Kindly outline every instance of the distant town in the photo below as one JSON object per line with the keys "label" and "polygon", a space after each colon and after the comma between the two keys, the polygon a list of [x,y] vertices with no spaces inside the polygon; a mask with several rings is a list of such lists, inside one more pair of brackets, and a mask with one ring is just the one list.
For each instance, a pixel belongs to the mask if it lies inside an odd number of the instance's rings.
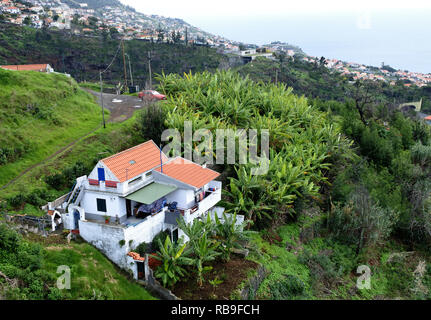
{"label": "distant town", "polygon": [[[93,36],[108,33],[114,36],[119,34],[125,41],[133,39],[158,42],[178,42],[196,45],[205,45],[219,49],[221,53],[239,55],[247,63],[259,57],[275,59],[277,54],[282,53],[293,59],[299,58],[311,63],[318,63],[322,58],[305,55],[300,48],[281,42],[274,42],[270,44],[261,46],[251,45],[229,40],[220,36],[213,35],[188,24],[180,19],[168,18],[155,15],[148,15],[134,11],[131,7],[117,7],[106,6],[99,8],[90,8],[87,3],[81,3],[70,0],[0,0],[0,21],[37,28],[47,28],[55,30],[67,30],[77,35]],[[404,70],[397,70],[383,63],[380,67],[370,66],[353,62],[347,62],[332,58],[327,58],[323,61],[327,67],[331,69],[356,80],[360,79],[378,81],[384,81],[392,85],[401,80],[407,88],[413,85],[421,87],[431,84],[431,73],[427,74]]]}

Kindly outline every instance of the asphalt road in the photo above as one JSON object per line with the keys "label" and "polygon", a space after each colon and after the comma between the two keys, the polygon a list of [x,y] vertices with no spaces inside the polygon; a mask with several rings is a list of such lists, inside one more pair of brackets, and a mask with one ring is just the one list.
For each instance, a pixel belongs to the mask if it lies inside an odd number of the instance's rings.
{"label": "asphalt road", "polygon": [[[141,101],[138,97],[126,95],[120,95],[105,93],[103,93],[103,106],[111,112],[111,116],[109,122],[121,122],[126,120],[132,116],[136,110],[140,109],[148,105],[148,103]],[[88,89],[83,89],[95,96],[99,105],[102,105],[101,102],[100,92],[98,92]]]}

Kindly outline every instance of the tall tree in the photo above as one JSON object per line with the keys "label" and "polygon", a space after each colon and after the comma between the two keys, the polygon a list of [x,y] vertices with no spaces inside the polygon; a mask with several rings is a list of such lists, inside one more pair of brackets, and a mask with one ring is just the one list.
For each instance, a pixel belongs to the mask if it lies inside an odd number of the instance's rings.
{"label": "tall tree", "polygon": [[354,100],[355,106],[360,116],[362,122],[366,125],[368,124],[366,120],[367,116],[367,113],[373,113],[371,109],[373,105],[376,101],[376,95],[380,90],[381,88],[379,83],[370,81],[357,80],[349,91],[348,93],[350,97]]}

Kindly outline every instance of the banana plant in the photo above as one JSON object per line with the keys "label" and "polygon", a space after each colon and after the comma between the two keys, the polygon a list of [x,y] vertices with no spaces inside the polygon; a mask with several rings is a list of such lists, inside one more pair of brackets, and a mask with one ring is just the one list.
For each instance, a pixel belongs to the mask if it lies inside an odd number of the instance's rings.
{"label": "banana plant", "polygon": [[193,259],[189,258],[190,251],[185,249],[187,245],[179,241],[178,244],[172,243],[168,235],[163,245],[160,239],[158,239],[160,250],[157,255],[154,256],[154,258],[162,262],[155,272],[155,276],[160,279],[161,279],[164,286],[171,287],[183,277],[185,276],[185,270],[183,266],[193,264]]}
{"label": "banana plant", "polygon": [[160,84],[160,90],[169,97],[164,104],[167,113],[165,124],[170,128],[184,129],[184,121],[192,121],[194,130],[204,128],[215,131],[215,129],[254,129],[259,130],[268,129],[270,133],[270,161],[269,172],[264,176],[251,176],[249,165],[234,165],[235,173],[224,191],[223,204],[228,212],[242,214],[255,222],[261,219],[271,218],[281,212],[294,213],[293,203],[296,199],[302,197],[318,197],[321,187],[328,182],[327,174],[333,164],[354,158],[351,141],[341,135],[341,124],[323,112],[309,104],[306,97],[295,95],[291,89],[282,84],[275,85],[255,82],[232,71],[217,71],[213,74],[207,72],[179,75],[160,75],[157,79]]}
{"label": "banana plant", "polygon": [[240,242],[248,239],[252,231],[244,230],[246,226],[251,222],[247,221],[243,221],[242,223],[237,223],[237,214],[235,213],[232,215],[228,216],[223,211],[223,222],[221,222],[217,214],[215,214],[215,223],[216,225],[215,229],[217,238],[221,243],[220,249],[222,254],[223,259],[227,261],[230,259],[230,255],[233,248],[241,248]]}
{"label": "banana plant", "polygon": [[197,279],[199,286],[203,285],[204,278],[203,274],[213,269],[211,266],[205,265],[207,263],[215,260],[221,253],[217,251],[217,247],[221,244],[215,240],[211,239],[206,232],[202,236],[191,244],[192,249],[194,257],[193,259],[193,263],[197,271]]}

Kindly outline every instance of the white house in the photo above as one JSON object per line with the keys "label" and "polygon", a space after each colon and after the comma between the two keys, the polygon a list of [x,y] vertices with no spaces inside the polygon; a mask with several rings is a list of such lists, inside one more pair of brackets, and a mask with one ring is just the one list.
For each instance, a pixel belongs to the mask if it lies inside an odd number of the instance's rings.
{"label": "white house", "polygon": [[19,14],[21,12],[19,8],[11,6],[12,7],[8,7],[3,10],[5,12],[12,14]]}
{"label": "white house", "polygon": [[210,212],[220,214],[224,208],[214,207],[221,199],[221,182],[215,180],[219,173],[180,157],[169,159],[151,140],[99,161],[88,177],[84,176],[77,178],[76,183],[71,192],[44,207],[54,217],[60,216],[65,228],[80,234],[82,238],[96,246],[115,263],[125,269],[131,270],[137,278],[138,268],[142,269],[142,259],[135,259],[130,254],[140,243],[152,241],[155,235],[162,231],[169,230],[173,242],[185,234],[178,229],[177,220],[181,215],[188,224]]}

